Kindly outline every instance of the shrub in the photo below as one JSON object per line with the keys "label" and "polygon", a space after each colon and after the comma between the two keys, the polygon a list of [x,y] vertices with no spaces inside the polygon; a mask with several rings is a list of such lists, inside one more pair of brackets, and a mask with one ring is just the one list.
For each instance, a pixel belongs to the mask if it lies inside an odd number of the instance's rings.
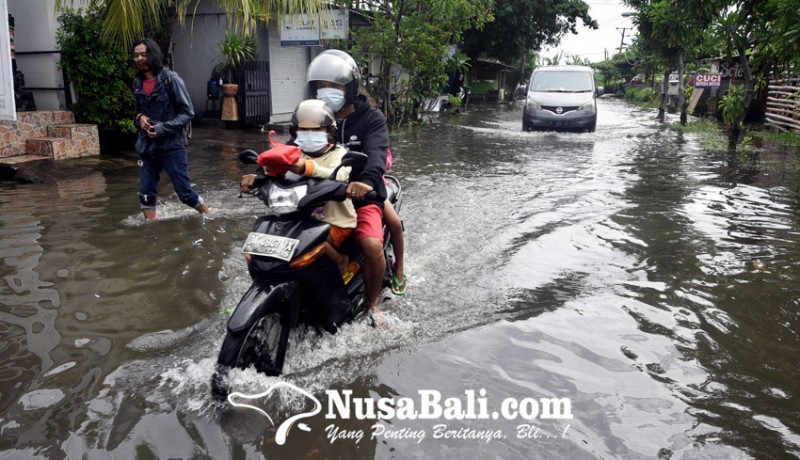
{"label": "shrub", "polygon": [[741,123],[744,117],[745,111],[744,100],[745,102],[744,85],[731,85],[727,93],[723,96],[719,102],[719,105],[722,109],[723,119],[726,124],[733,125],[736,123]]}
{"label": "shrub", "polygon": [[69,107],[78,122],[96,124],[101,128],[110,128],[133,134],[136,130],[132,119],[135,105],[131,87],[134,75],[129,53],[125,50],[104,44],[100,38],[102,30],[103,16],[97,8],[90,8],[85,13],[81,10],[63,9],[58,18],[61,27],[55,36],[61,52],[60,68],[65,70],[78,95],[78,100]]}
{"label": "shrub", "polygon": [[449,112],[452,113],[457,113],[460,109],[462,104],[462,100],[461,97],[453,95],[449,95],[448,97],[449,107]]}
{"label": "shrub", "polygon": [[656,96],[655,92],[652,88],[648,87],[630,87],[626,89],[625,98],[631,100],[635,102],[644,103],[648,103],[656,101]]}

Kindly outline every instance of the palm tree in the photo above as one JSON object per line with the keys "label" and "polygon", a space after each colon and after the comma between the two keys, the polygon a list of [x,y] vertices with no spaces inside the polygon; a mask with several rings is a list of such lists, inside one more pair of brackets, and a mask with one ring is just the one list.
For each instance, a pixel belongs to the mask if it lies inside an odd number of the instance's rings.
{"label": "palm tree", "polygon": [[[194,15],[196,8],[189,12],[189,7],[192,0],[92,0],[88,3],[106,12],[102,38],[108,43],[116,43],[125,48],[130,48],[136,40],[145,34],[145,25],[149,22],[153,24],[169,24],[169,16],[176,16],[181,23],[188,14]],[[322,0],[213,0],[229,14],[233,27],[241,30],[243,35],[248,36],[255,31],[257,25],[261,22],[267,23],[273,17],[303,13],[314,14],[328,8],[329,2]],[[56,0],[56,12],[67,5],[72,6],[75,2],[84,3],[80,0]]]}

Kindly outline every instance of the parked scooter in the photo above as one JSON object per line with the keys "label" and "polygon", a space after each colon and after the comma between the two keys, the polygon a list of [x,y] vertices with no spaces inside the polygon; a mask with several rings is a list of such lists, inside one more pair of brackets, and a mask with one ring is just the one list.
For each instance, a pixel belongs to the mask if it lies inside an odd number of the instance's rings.
{"label": "parked scooter", "polygon": [[[246,368],[252,365],[260,372],[272,376],[281,375],[286,356],[290,331],[298,327],[312,327],[319,331],[336,332],[340,326],[365,314],[362,268],[365,260],[351,237],[339,250],[349,256],[351,265],[343,277],[338,267],[325,253],[324,244],[328,237],[330,225],[313,217],[312,212],[328,201],[345,201],[347,183],[331,179],[306,178],[288,171],[279,177],[260,176],[257,182],[261,185],[249,192],[261,198],[270,212],[258,218],[243,247],[253,282],[236,307],[228,321],[226,335],[219,354],[216,371],[212,379],[212,395],[223,400],[229,392],[227,377],[231,368]],[[382,287],[389,286],[393,275],[394,255],[388,230],[384,224],[384,249],[387,265]],[[399,213],[402,203],[401,188],[398,179],[386,175],[388,197]],[[340,167],[364,165],[367,155],[357,152],[348,152],[330,177],[335,177]],[[258,153],[248,149],[240,154],[239,159],[246,164],[256,164]]]}

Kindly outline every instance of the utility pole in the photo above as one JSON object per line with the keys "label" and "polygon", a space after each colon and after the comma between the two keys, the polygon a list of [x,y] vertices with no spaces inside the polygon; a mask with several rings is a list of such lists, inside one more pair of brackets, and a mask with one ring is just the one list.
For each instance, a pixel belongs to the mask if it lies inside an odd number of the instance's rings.
{"label": "utility pole", "polygon": [[617,28],[617,30],[621,30],[622,32],[621,31],[622,36],[620,45],[619,49],[619,53],[621,53],[624,45],[624,42],[625,32],[628,28],[629,27],[625,27],[621,28]]}

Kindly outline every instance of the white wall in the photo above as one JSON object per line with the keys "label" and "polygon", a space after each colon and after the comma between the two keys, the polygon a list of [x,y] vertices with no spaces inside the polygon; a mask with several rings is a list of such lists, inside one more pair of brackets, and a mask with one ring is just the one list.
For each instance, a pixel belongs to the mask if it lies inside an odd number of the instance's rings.
{"label": "white wall", "polygon": [[279,30],[272,21],[267,31],[269,39],[270,67],[270,78],[272,109],[270,116],[270,123],[281,123],[290,122],[293,111],[300,102],[307,97],[306,72],[309,62],[310,48],[306,46],[281,46]]}
{"label": "white wall", "polygon": [[[12,66],[11,62],[10,35],[0,33],[0,120],[16,120],[15,100],[13,92],[13,83]],[[5,30],[8,26],[7,19],[8,17],[6,0],[0,0],[0,30]]]}
{"label": "white wall", "polygon": [[[25,86],[34,87],[63,87],[62,73],[57,66],[59,59],[59,54],[20,55],[21,52],[40,51],[54,51],[58,50],[55,38],[55,32],[59,26],[54,8],[55,0],[8,0],[8,13],[14,16],[15,24],[15,46],[17,54],[17,67],[25,76]],[[64,91],[46,90],[48,91],[33,91],[37,110],[45,110],[66,109],[66,104]],[[80,6],[81,2],[75,2],[76,6]]]}
{"label": "white wall", "polygon": [[[224,58],[217,49],[217,44],[223,37],[228,28],[226,16],[220,8],[201,3],[193,22],[190,14],[183,26],[176,25],[173,30],[173,70],[179,73],[186,83],[197,115],[201,115],[207,109],[212,111],[212,105],[207,103],[207,84],[215,65],[224,62]],[[268,26],[261,24],[256,34],[258,53],[257,60],[270,61],[270,66],[272,113],[269,122],[276,123],[290,121],[292,112],[298,103],[306,97],[305,82],[306,69],[309,62],[309,47],[301,46],[281,47],[276,21],[272,21]]]}

